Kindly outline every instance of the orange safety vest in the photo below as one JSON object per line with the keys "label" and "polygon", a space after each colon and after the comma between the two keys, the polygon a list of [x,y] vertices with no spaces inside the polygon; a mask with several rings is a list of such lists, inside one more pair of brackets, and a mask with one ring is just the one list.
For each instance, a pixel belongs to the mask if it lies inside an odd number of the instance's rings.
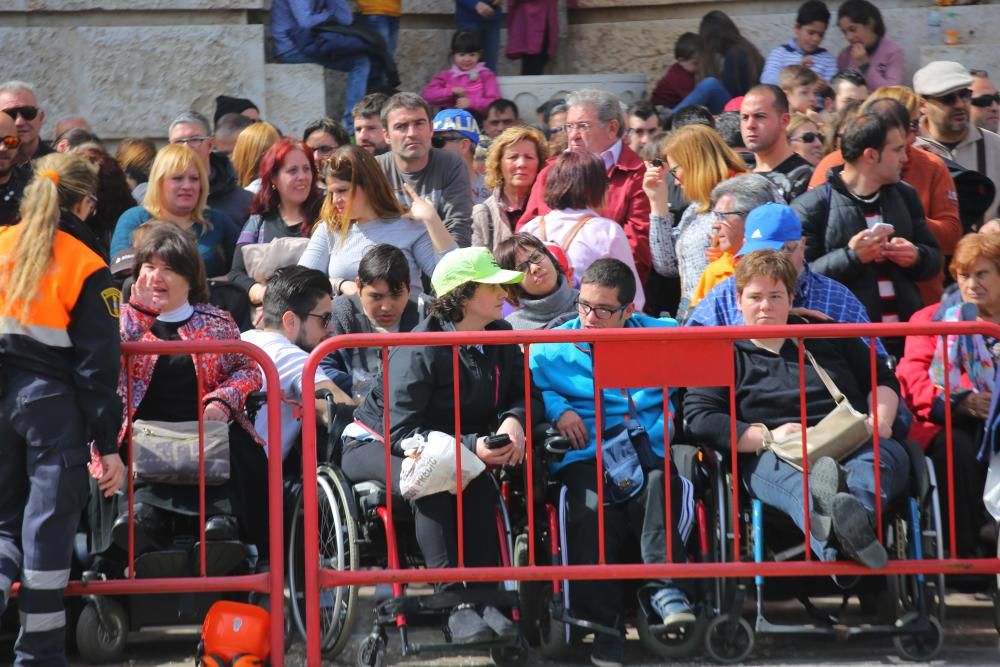
{"label": "orange safety vest", "polygon": [[[72,346],[68,332],[71,316],[86,280],[97,271],[107,266],[103,259],[85,244],[68,233],[58,230],[55,235],[50,266],[41,279],[36,296],[30,305],[25,321],[21,322],[9,317],[0,317],[0,331],[9,334],[25,335],[47,346],[59,348],[68,348]],[[19,225],[0,231],[0,262],[5,263],[14,260],[9,256],[23,227]],[[101,295],[109,309],[118,309],[118,290],[110,288]],[[6,294],[0,290],[0,311],[6,307]]]}

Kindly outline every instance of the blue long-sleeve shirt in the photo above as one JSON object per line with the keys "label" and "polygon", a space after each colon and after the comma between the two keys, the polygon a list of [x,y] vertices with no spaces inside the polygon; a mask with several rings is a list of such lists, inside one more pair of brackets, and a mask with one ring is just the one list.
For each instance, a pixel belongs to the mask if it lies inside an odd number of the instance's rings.
{"label": "blue long-sleeve shirt", "polygon": [[274,0],[271,11],[271,30],[276,55],[280,56],[298,50],[290,34],[295,30],[310,29],[332,20],[341,25],[351,25],[353,21],[353,13],[346,0]]}
{"label": "blue long-sleeve shirt", "polygon": [[[594,400],[593,366],[588,344],[548,343],[531,345],[529,362],[533,381],[544,397],[546,420],[554,424],[565,411],[572,410],[582,419],[588,430],[589,440],[585,448],[568,452],[560,462],[552,464],[552,470],[557,471],[572,462],[596,459],[596,408]],[[647,432],[656,455],[663,456],[664,417],[662,387],[630,389],[639,421]],[[628,397],[623,390],[605,389],[602,396],[605,412],[603,426],[605,430],[624,422],[628,411]],[[678,324],[672,319],[659,319],[636,313],[626,321],[626,328],[674,327]],[[575,318],[556,329],[582,329],[580,318]],[[673,435],[672,419],[668,424],[669,434]]]}

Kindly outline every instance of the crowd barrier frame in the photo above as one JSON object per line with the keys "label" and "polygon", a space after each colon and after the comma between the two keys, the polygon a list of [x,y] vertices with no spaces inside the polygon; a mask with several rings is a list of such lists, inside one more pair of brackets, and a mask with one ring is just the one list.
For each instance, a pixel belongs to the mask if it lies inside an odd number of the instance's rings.
{"label": "crowd barrier frame", "polygon": [[[130,595],[175,593],[252,592],[270,595],[270,638],[272,667],[284,667],[284,556],[282,484],[282,457],[268,457],[268,484],[270,567],[269,572],[232,576],[206,576],[206,548],[200,550],[199,576],[151,579],[139,579],[135,577],[134,502],[133,456],[129,456],[126,477],[129,518],[128,576],[124,579],[71,581],[66,589],[66,595]],[[264,351],[252,344],[237,340],[191,341],[146,341],[121,343],[121,355],[130,378],[134,357],[155,354],[190,354],[198,368],[200,355],[234,353],[249,357],[260,367],[267,387],[268,442],[281,443],[281,396],[279,376],[274,363]],[[199,415],[199,490],[200,542],[205,545],[204,415]],[[127,413],[126,440],[130,451],[133,412],[130,408]],[[205,394],[202,375],[198,373],[198,404]],[[127,384],[127,403],[131,406],[133,382]]]}
{"label": "crowd barrier frame", "polygon": [[[525,476],[529,554],[527,567],[464,567],[462,493],[457,494],[458,567],[340,571],[319,568],[316,463],[316,407],[313,401],[304,401],[302,439],[305,546],[306,655],[307,665],[320,665],[319,589],[351,585],[517,580],[521,581],[603,579],[799,577],[839,575],[1000,574],[1000,558],[894,560],[877,572],[850,561],[822,562],[813,557],[808,543],[809,511],[805,511],[805,557],[804,561],[756,563],[740,559],[739,484],[732,484],[732,562],[670,563],[671,537],[667,530],[667,562],[660,564],[607,564],[604,551],[603,466],[599,388],[724,386],[730,388],[730,416],[736,413],[733,345],[737,340],[779,338],[797,340],[800,369],[805,367],[803,339],[860,337],[868,341],[873,388],[876,384],[875,338],[914,335],[952,335],[986,334],[1000,337],[1000,325],[980,322],[937,322],[924,324],[830,324],[763,326],[460,332],[345,335],[323,341],[309,356],[303,372],[303,396],[314,394],[314,374],[322,358],[343,348],[382,348],[382,367],[388,367],[389,347],[443,346],[452,348],[456,434],[461,424],[458,346],[520,344],[524,349],[526,420],[531,423],[529,354],[532,345],[543,343],[590,343],[593,348],[596,408],[599,562],[591,565],[552,566],[536,564],[532,429],[526,429]],[[948,479],[953,480],[950,389],[945,386]],[[874,432],[875,497],[880,497],[879,436]],[[666,520],[672,521],[669,473],[664,475]],[[387,516],[393,517],[393,480],[386,476]],[[946,505],[952,527],[955,514],[953,484],[949,483]],[[670,468],[670,433],[664,428],[665,470]],[[804,497],[809,498],[807,460],[802,474]],[[738,456],[730,456],[733,479],[739,479]],[[383,393],[389,395],[390,375],[382,374]],[[878,538],[882,540],[881,507],[877,505]],[[383,433],[389,433],[389,413],[383,412]],[[805,435],[805,404],[800,399],[802,427]],[[456,463],[460,460],[462,444],[456,437]],[[955,553],[955,534],[950,531],[950,553]],[[731,438],[735,454],[735,424],[731,418]],[[457,489],[461,484],[461,465],[457,466]],[[804,391],[804,375],[800,372],[800,397]],[[391,448],[385,447],[387,471]],[[945,359],[945,377],[950,369]],[[664,411],[668,408],[664,391]]]}

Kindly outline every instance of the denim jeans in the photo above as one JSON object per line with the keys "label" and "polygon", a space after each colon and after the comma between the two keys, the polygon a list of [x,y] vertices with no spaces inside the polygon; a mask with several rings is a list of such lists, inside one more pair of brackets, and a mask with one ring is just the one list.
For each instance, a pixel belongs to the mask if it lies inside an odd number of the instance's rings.
{"label": "denim jeans", "polygon": [[[800,530],[804,530],[802,473],[770,452],[766,451],[743,465],[742,476],[747,482],[752,496],[788,515]],[[894,440],[880,439],[880,462],[882,507],[884,511],[888,502],[904,493],[908,486],[910,467],[908,455],[902,446]],[[874,460],[874,445],[870,441],[841,464],[847,471],[847,484],[849,492],[874,516],[875,507]],[[812,550],[822,560],[837,560],[839,555],[836,549],[810,536]]]}
{"label": "denim jeans", "polygon": [[497,72],[497,62],[499,46],[500,32],[501,21],[490,20],[474,22],[464,25],[459,24],[456,30],[463,31],[470,31],[479,34],[482,47],[483,61],[488,68],[495,73]]}
{"label": "denim jeans", "polygon": [[733,97],[720,81],[713,77],[708,77],[697,84],[695,88],[682,100],[674,107],[673,111],[692,105],[702,105],[708,108],[711,113],[716,114],[721,113],[726,103]]}
{"label": "denim jeans", "polygon": [[[370,15],[360,15],[365,24],[379,34],[385,41],[389,55],[394,59],[398,43],[398,37],[400,22],[400,18],[391,16],[374,14]],[[387,77],[383,71],[377,78],[373,77],[371,83],[376,86],[384,86],[388,84]]]}

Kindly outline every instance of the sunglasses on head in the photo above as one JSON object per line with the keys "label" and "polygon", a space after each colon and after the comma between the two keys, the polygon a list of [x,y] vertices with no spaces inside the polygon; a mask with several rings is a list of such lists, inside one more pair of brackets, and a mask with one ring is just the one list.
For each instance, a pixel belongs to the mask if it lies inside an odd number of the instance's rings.
{"label": "sunglasses on head", "polygon": [[21,142],[20,138],[17,136],[11,136],[10,135],[6,136],[0,137],[0,144],[2,144],[5,149],[10,150],[15,150],[20,146]]}
{"label": "sunglasses on head", "polygon": [[980,95],[971,98],[970,103],[977,107],[988,107],[994,104],[1000,104],[1000,92],[997,93]]}
{"label": "sunglasses on head", "polygon": [[930,98],[946,106],[953,106],[959,99],[964,100],[970,100],[972,93],[971,89],[966,88],[958,91],[953,92],[943,96],[930,96]]}
{"label": "sunglasses on head", "polygon": [[39,110],[37,107],[31,106],[20,106],[16,107],[12,107],[2,110],[13,119],[16,120],[17,116],[21,116],[25,121],[33,121],[38,116]]}
{"label": "sunglasses on head", "polygon": [[800,141],[804,143],[812,143],[817,140],[823,143],[825,140],[825,136],[820,132],[806,132],[801,135],[797,137],[793,137],[791,141]]}

